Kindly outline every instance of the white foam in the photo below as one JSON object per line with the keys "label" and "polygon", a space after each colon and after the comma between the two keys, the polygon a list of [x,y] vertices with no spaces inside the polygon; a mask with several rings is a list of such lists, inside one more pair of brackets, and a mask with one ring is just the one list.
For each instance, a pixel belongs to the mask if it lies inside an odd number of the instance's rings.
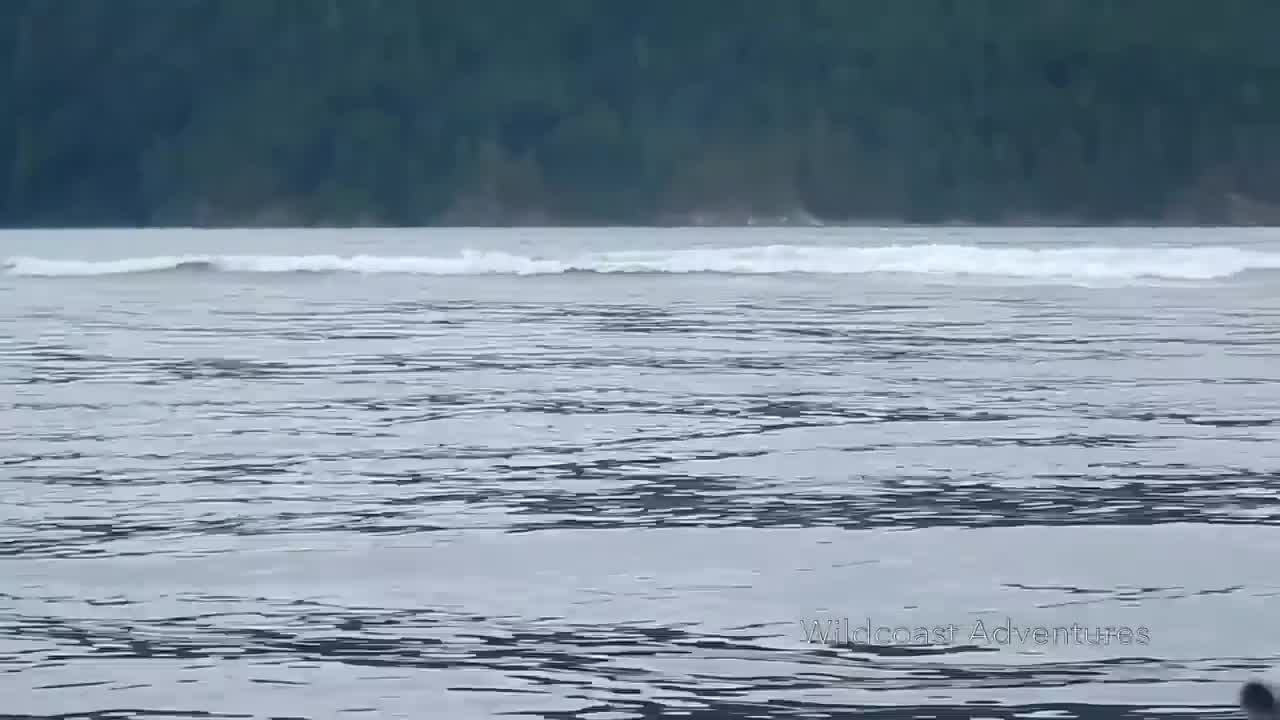
{"label": "white foam", "polygon": [[602,273],[868,274],[897,273],[944,276],[982,276],[1050,280],[1122,280],[1146,278],[1174,280],[1214,280],[1253,270],[1280,269],[1280,253],[1221,246],[1185,247],[1088,247],[1022,248],[929,244],[852,247],[779,245],[588,253],[570,257],[539,258],[494,251],[465,251],[456,256],[290,255],[193,255],[137,257],[108,260],[71,260],[30,257],[9,257],[3,269],[12,276],[71,277],[197,270],[248,273],[337,272],[436,275],[540,275],[582,271]]}

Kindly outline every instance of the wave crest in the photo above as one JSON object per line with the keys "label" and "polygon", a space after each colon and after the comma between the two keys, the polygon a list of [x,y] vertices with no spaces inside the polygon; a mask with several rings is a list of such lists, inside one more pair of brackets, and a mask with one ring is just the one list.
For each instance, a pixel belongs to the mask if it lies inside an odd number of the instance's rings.
{"label": "wave crest", "polygon": [[1280,254],[1230,247],[1163,248],[1157,247],[1097,247],[1023,248],[920,244],[867,247],[797,246],[781,245],[589,253],[569,258],[539,258],[494,251],[465,251],[456,256],[202,255],[138,257],[109,260],[71,260],[24,257],[9,258],[3,265],[6,275],[34,277],[75,277],[167,272],[292,273],[300,272],[441,275],[542,275],[581,272],[596,273],[849,274],[887,273],[944,276],[968,275],[1034,279],[1117,280],[1134,279],[1213,280],[1247,271],[1280,269]]}

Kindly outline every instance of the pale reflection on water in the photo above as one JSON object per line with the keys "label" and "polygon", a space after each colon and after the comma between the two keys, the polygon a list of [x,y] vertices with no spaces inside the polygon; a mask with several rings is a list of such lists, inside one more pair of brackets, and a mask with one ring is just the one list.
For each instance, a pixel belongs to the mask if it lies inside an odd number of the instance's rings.
{"label": "pale reflection on water", "polygon": [[[541,276],[234,271],[208,266],[98,276],[26,277],[0,273],[0,691],[2,718],[736,718],[954,718],[1232,716],[1240,681],[1280,662],[1277,573],[1280,296],[1264,272],[1201,281],[1055,282],[930,274],[573,273]],[[80,259],[190,254],[443,255],[465,245],[547,257],[599,248],[833,242],[837,231],[769,234],[571,231],[268,234],[0,235],[0,255]],[[1277,251],[1255,234],[994,232],[946,230],[939,242],[1013,248],[1077,242],[1141,244],[1195,243]],[[846,641],[862,627],[956,627],[942,642],[814,642],[839,622]],[[844,231],[852,243],[928,241],[928,235]],[[1037,639],[1076,624],[1090,634]]]}

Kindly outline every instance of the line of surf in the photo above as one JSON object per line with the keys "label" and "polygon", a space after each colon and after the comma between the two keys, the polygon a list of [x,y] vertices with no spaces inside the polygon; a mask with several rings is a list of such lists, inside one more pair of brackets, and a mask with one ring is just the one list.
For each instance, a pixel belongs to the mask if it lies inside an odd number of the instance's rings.
{"label": "line of surf", "polygon": [[1221,246],[1187,247],[992,247],[965,245],[916,244],[854,247],[779,245],[585,253],[568,257],[536,257],[497,251],[464,251],[454,256],[302,255],[186,255],[92,259],[57,259],[37,257],[10,257],[3,265],[3,271],[10,276],[43,277],[78,277],[166,272],[411,274],[447,276],[486,275],[545,275],[575,272],[614,273],[832,274],[841,275],[884,273],[932,275],[972,275],[1035,279],[1069,278],[1090,280],[1125,279],[1213,280],[1249,271],[1280,269],[1280,253]]}

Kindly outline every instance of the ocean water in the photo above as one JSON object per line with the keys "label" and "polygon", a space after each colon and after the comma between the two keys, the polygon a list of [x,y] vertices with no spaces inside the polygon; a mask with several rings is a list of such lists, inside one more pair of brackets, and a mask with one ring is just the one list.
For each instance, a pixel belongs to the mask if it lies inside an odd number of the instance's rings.
{"label": "ocean water", "polygon": [[1240,682],[1280,661],[1280,230],[804,229],[703,230],[87,231],[0,232],[0,718],[557,718],[1196,718],[1233,716]]}

